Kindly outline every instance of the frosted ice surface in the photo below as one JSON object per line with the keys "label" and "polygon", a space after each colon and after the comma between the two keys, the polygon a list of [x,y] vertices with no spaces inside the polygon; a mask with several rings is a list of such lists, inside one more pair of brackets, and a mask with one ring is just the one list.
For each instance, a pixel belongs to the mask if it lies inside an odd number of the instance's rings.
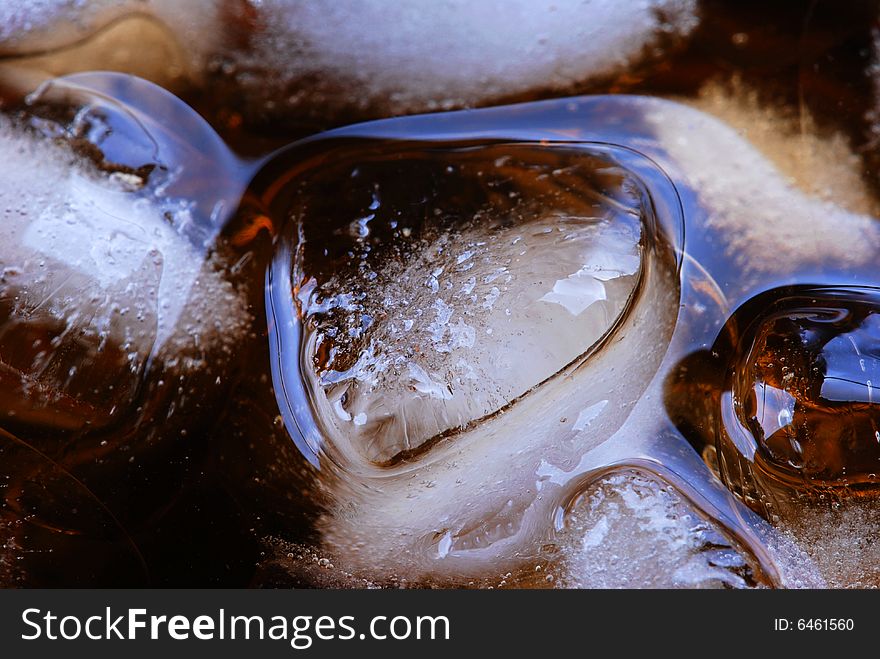
{"label": "frosted ice surface", "polygon": [[[579,83],[621,71],[655,47],[664,47],[688,35],[696,25],[696,0],[645,0],[641,2],[616,2],[612,0],[485,0],[477,3],[461,0],[432,3],[410,0],[395,3],[393,13],[382,0],[311,1],[299,0],[242,0],[241,8],[216,0],[180,3],[172,0],[31,0],[0,3],[0,54],[21,55],[68,47],[127,16],[152,16],[167,27],[169,36],[183,55],[180,64],[195,81],[209,71],[217,74],[222,83],[246,91],[247,106],[261,114],[305,110],[324,115],[341,111],[384,115],[484,104],[528,92],[569,89]],[[104,60],[120,70],[146,71],[134,52],[127,60],[114,61],[114,50],[124,46],[124,40],[109,49]],[[50,67],[56,75],[80,69],[75,57],[53,62]],[[251,17],[236,25],[239,13]]]}
{"label": "frosted ice surface", "polygon": [[[512,225],[497,217],[497,227],[480,222],[440,236],[407,259],[382,264],[376,278],[339,273],[331,285],[310,291],[337,292],[360,302],[345,309],[335,303],[335,326],[323,325],[313,340],[316,345],[330,340],[325,332],[333,331],[334,360],[317,374],[316,390],[324,392],[325,404],[317,397],[318,412],[336,437],[346,437],[372,460],[383,462],[446,431],[454,430],[495,412],[567,365],[600,338],[623,309],[635,285],[640,261],[640,220],[637,212],[619,214],[606,208],[604,218],[565,217],[531,208],[520,222]],[[558,281],[573,272],[600,289],[600,296],[560,291]],[[313,296],[319,309],[328,309],[328,302]],[[364,315],[374,320],[361,332]]]}
{"label": "frosted ice surface", "polygon": [[152,362],[181,374],[198,368],[207,355],[222,361],[246,328],[247,318],[240,295],[224,278],[217,263],[205,264],[203,256],[176,232],[164,215],[177,207],[149,197],[133,195],[112,176],[101,174],[71,155],[67,148],[25,134],[5,121],[0,124],[0,156],[5,164],[0,194],[3,221],[0,230],[0,334],[7,349],[0,357],[0,376],[4,381],[5,413],[26,417],[44,404],[53,408],[54,423],[78,428],[86,415],[107,420],[131,401],[139,381]]}
{"label": "frosted ice surface", "polygon": [[563,556],[562,565],[557,568],[556,585],[562,587],[615,588],[689,588],[704,587],[743,588],[757,585],[754,559],[726,536],[715,524],[704,517],[672,487],[649,475],[635,472],[621,472],[607,476],[591,487],[571,508],[557,543]]}
{"label": "frosted ice surface", "polygon": [[848,136],[823,126],[821,130],[807,108],[802,106],[794,117],[787,113],[784,107],[768,103],[756,90],[735,76],[729,83],[711,82],[704,85],[695,99],[679,99],[723,121],[771,162],[794,187],[812,197],[826,201],[831,201],[854,214],[880,215],[880,208],[865,184],[863,177],[865,167],[864,154],[855,150]]}
{"label": "frosted ice surface", "polygon": [[556,281],[552,290],[541,297],[540,301],[560,304],[573,315],[577,316],[594,303],[606,299],[605,288],[601,281],[589,274],[584,268],[564,279]]}
{"label": "frosted ice surface", "polygon": [[165,0],[19,0],[0,3],[0,54],[26,54],[69,45],[94,33],[118,18],[135,14],[152,14],[173,28],[180,38],[194,37],[192,44],[210,43],[217,28],[217,0],[196,0],[184,3]]}
{"label": "frosted ice surface", "polygon": [[412,385],[416,391],[441,400],[449,400],[453,397],[448,385],[444,385],[432,379],[422,367],[415,363],[410,363],[408,366],[410,378],[412,379]]}
{"label": "frosted ice surface", "polygon": [[836,503],[830,506],[798,508],[797,519],[782,520],[781,527],[812,561],[816,570],[829,588],[880,588],[880,544],[876,540],[880,531],[880,514],[874,501],[852,499],[846,502]]}
{"label": "frosted ice surface", "polygon": [[763,154],[728,125],[704,113],[646,99],[649,119],[663,147],[672,158],[667,164],[673,178],[680,178],[698,192],[700,201],[709,211],[707,225],[721,236],[727,250],[746,274],[752,276],[769,271],[777,275],[783,264],[844,263],[866,264],[873,261],[880,234],[876,220],[869,215],[850,212],[841,206],[806,193],[798,188]]}
{"label": "frosted ice surface", "polygon": [[349,0],[342,2],[303,2],[296,0],[261,0],[252,4],[262,26],[253,36],[253,47],[230,59],[244,87],[278,107],[323,101],[322,108],[354,104],[359,111],[380,108],[391,114],[466,106],[536,90],[569,88],[574,84],[622,69],[664,38],[685,36],[697,25],[694,0],[649,0],[642,2],[547,0],[448,0],[439,4],[410,0],[395,3],[393,13],[382,0]]}

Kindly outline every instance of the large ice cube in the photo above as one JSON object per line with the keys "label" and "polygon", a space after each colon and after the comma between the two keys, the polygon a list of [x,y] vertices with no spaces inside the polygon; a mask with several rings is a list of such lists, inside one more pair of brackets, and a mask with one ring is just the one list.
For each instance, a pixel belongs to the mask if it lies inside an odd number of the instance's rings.
{"label": "large ice cube", "polygon": [[[401,460],[496,413],[588,352],[607,333],[630,302],[640,274],[642,204],[638,183],[627,172],[606,159],[579,150],[505,146],[412,155],[383,162],[336,163],[302,191],[293,209],[301,239],[292,248],[299,258],[292,264],[304,326],[304,372],[319,424],[333,446],[351,448],[376,464]],[[324,176],[350,181],[340,193],[325,197]],[[405,170],[408,182],[402,193],[398,185]]]}
{"label": "large ice cube", "polygon": [[[393,574],[404,580],[464,583],[537,561],[555,510],[609,466],[631,465],[673,474],[689,500],[731,530],[731,542],[753,550],[768,582],[782,584],[818,583],[802,551],[773,537],[770,528],[733,499],[666,416],[664,382],[687,352],[710,347],[733,305],[751,296],[755,286],[792,272],[822,272],[833,264],[840,278],[866,272],[871,262],[866,247],[878,233],[870,218],[812,198],[791,184],[769,161],[723,123],[687,107],[655,99],[600,96],[450,115],[415,117],[340,130],[295,148],[297,172],[271,190],[272,213],[288,218],[269,279],[269,296],[277,392],[290,434],[323,469],[318,478],[333,502],[320,526],[326,551],[347,571],[382,582]],[[412,318],[402,314],[360,313],[363,303],[390,308],[401,298],[431,312],[413,357],[469,350],[470,332],[452,333],[465,342],[447,343],[458,309],[442,288],[453,272],[449,293],[471,288],[467,271],[456,270],[474,258],[471,233],[451,248],[435,239],[448,230],[449,209],[467,208],[475,188],[458,185],[452,195],[441,184],[456,168],[424,177],[412,158],[421,149],[444,165],[448,149],[470,153],[498,222],[504,223],[506,203],[524,211],[513,226],[543,223],[543,209],[554,211],[596,188],[580,183],[570,188],[574,200],[550,195],[557,154],[575,149],[595,158],[596,149],[630,175],[629,190],[638,189],[641,246],[638,273],[609,279],[617,284],[638,276],[631,306],[623,311],[596,348],[504,406],[463,428],[432,414],[449,406],[452,392],[427,368],[380,371],[375,383],[395,403],[407,389],[436,428],[450,427],[411,451],[382,462],[369,440],[367,407],[348,408],[358,397],[321,401],[336,383],[320,379],[320,372],[348,373],[369,352],[369,332]],[[557,311],[571,323],[579,309],[579,268],[546,278],[546,287],[530,301]],[[551,169],[549,177],[536,159],[480,161],[481,151],[522,149],[522,140],[548,140],[530,146]],[[384,250],[392,230],[429,251],[421,262],[406,251]],[[485,324],[463,318],[488,351],[503,351],[480,333],[504,318],[480,315]],[[814,234],[797,230],[798,218],[774,221],[786,208],[801,213],[819,228]],[[679,273],[673,250],[683,235],[691,249]],[[399,163],[386,184],[371,175],[386,160]],[[520,202],[495,180],[501,172],[522,189]],[[601,185],[604,195],[596,209],[628,207]],[[542,360],[529,354],[516,365],[517,375],[533,370]],[[320,284],[333,280],[326,293],[364,292],[366,296],[320,296]],[[690,565],[688,542],[680,542],[675,560]],[[324,352],[304,338],[331,333]],[[565,140],[610,143],[621,147],[557,144]],[[388,289],[396,295],[373,303],[368,294]],[[372,211],[393,206],[399,200],[399,214],[386,217]],[[358,351],[333,350],[340,335]],[[538,331],[549,339],[562,331],[554,324]],[[617,249],[613,271],[620,274],[625,252]],[[553,255],[552,267],[567,257],[563,245]],[[298,367],[302,349],[318,358]],[[432,246],[443,260],[429,268]],[[433,331],[445,320],[436,351]],[[610,170],[586,159],[595,174]],[[679,210],[683,208],[688,227],[681,232]],[[360,288],[344,289],[338,284],[361,281]],[[326,366],[347,355],[346,361],[329,370]],[[286,311],[292,297],[301,306]],[[679,300],[679,282],[688,297]]]}
{"label": "large ice cube", "polygon": [[[310,156],[284,153],[276,167],[290,159],[298,176],[269,180],[267,202],[282,227],[267,289],[275,387],[287,429],[306,455],[323,469],[318,478],[339,510],[320,524],[329,554],[339,556],[342,568],[375,580],[462,582],[524,562],[551,523],[555,503],[570,488],[560,470],[576,469],[584,453],[598,448],[624,424],[662,359],[677,306],[676,260],[677,196],[654,165],[634,152],[599,145],[476,142],[426,143],[333,140],[325,142],[334,158],[323,158],[319,145],[303,144]],[[376,551],[399,560],[376,561]]]}

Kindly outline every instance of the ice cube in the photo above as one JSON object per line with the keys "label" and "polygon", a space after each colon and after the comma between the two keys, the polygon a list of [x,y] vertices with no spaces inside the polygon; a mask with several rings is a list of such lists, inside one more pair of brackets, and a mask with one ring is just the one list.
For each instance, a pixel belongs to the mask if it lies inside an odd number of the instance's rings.
{"label": "ice cube", "polygon": [[[292,252],[301,256],[289,266],[295,280],[304,327],[304,371],[319,426],[332,445],[349,447],[377,465],[402,459],[495,414],[587,353],[609,330],[629,304],[639,278],[642,255],[642,208],[636,180],[611,162],[576,149],[546,149],[524,146],[410,155],[406,160],[407,188],[402,195],[398,180],[403,161],[339,163],[301,189],[296,206],[290,209],[298,226]],[[348,233],[344,228],[369,210],[370,236]],[[349,181],[343,194],[323,196],[330,175]],[[361,199],[369,199],[368,210],[360,208]]]}
{"label": "ice cube", "polygon": [[3,423],[19,428],[34,425],[79,432],[92,431],[127,418],[140,403],[148,370],[179,378],[229,361],[236,340],[248,325],[240,292],[225,278],[219,257],[204,258],[208,245],[191,242],[181,224],[193,219],[193,208],[150,187],[142,177],[120,171],[103,172],[64,144],[40,137],[5,119],[0,124],[0,150],[8,166],[0,188],[3,222],[0,249],[0,334],[2,341]]}
{"label": "ice cube", "polygon": [[195,84],[212,90],[252,118],[309,116],[323,122],[488,104],[499,99],[563,90],[624,71],[657,50],[676,47],[698,24],[695,0],[650,0],[639,3],[621,3],[605,0],[555,2],[530,0],[469,2],[458,0],[428,7],[416,0],[399,1],[391,14],[383,2],[303,2],[296,0],[226,3],[215,0],[181,3],[168,0],[102,0],[90,3],[66,0],[34,0],[6,4],[0,11],[0,52],[19,57],[31,55],[17,62],[56,75],[92,69],[109,69],[137,74],[167,85]]}
{"label": "ice cube", "polygon": [[[276,172],[289,158],[298,174],[273,187],[267,202],[282,227],[267,286],[275,390],[287,429],[307,457],[322,468],[317,478],[347,514],[329,514],[321,523],[325,551],[338,558],[341,569],[377,581],[457,583],[521,564],[550,525],[558,501],[578,481],[582,456],[601,447],[624,424],[650,382],[663,355],[677,305],[676,258],[677,197],[651,162],[632,152],[596,145],[477,141],[411,144],[397,140],[339,142],[331,136],[323,146],[333,149],[334,158],[311,158],[304,169],[296,146],[269,169]],[[594,282],[590,289],[567,290],[572,279]],[[369,232],[351,230],[353,221],[368,217]],[[321,144],[302,145],[321,152]]]}
{"label": "ice cube", "polygon": [[[729,537],[724,530],[694,508],[674,487],[654,476],[641,472],[617,472],[594,483],[569,506],[543,574],[552,574],[555,587],[582,588],[745,588],[769,585],[754,556]],[[558,556],[560,564],[554,565],[554,556]]]}
{"label": "ice cube", "polygon": [[217,54],[218,82],[226,86],[228,70],[253,113],[274,116],[305,113],[326,120],[327,115],[380,116],[481,105],[524,94],[568,89],[577,84],[628,69],[654,47],[669,47],[688,35],[697,26],[696,3],[691,0],[651,0],[639,3],[622,3],[605,0],[553,2],[528,0],[475,2],[454,0],[427,7],[417,0],[398,2],[390,15],[384,2],[300,2],[288,0],[266,0],[254,5],[253,30],[245,48]]}
{"label": "ice cube", "polygon": [[737,337],[731,378],[722,394],[718,430],[721,473],[730,486],[764,514],[773,519],[798,517],[804,501],[834,500],[878,488],[876,465],[880,459],[880,413],[878,409],[880,373],[878,298],[877,289],[852,287],[795,287],[765,294],[737,312],[732,321],[750,328]]}

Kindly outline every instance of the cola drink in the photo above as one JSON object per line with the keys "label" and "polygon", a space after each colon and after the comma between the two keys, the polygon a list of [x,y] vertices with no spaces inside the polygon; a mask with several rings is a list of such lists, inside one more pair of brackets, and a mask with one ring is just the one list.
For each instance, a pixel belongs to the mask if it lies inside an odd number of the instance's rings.
{"label": "cola drink", "polygon": [[[510,587],[744,587],[877,585],[880,561],[829,562],[827,555],[876,529],[878,439],[875,246],[880,238],[876,184],[877,48],[875,2],[847,6],[659,0],[598,16],[579,6],[514,3],[533,19],[526,38],[512,8],[495,18],[504,39],[469,45],[469,26],[486,17],[463,3],[440,10],[402,7],[391,45],[375,42],[376,7],[367,2],[357,20],[331,4],[202,2],[199,11],[156,0],[134,11],[125,3],[93,3],[65,31],[63,7],[0,11],[2,123],[4,239],[0,251],[0,442],[2,477],[0,580],[6,585],[101,584]],[[149,58],[131,51],[132,38],[155,45]],[[82,73],[100,60],[121,73]],[[441,34],[426,52],[424,34]]]}

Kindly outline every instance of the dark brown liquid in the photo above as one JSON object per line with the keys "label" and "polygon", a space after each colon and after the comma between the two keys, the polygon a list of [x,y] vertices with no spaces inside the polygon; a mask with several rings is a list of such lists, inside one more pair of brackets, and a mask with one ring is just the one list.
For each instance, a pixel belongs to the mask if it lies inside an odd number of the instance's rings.
{"label": "dark brown liquid", "polygon": [[[254,120],[265,115],[229,93],[184,90],[184,96],[211,124],[154,90],[114,83],[99,76],[80,83],[109,94],[109,104],[83,118],[81,96],[51,97],[26,106],[11,92],[4,108],[29,132],[67,144],[107,174],[135,175],[144,183],[133,193],[151,202],[153,193],[193,202],[189,224],[169,210],[169,222],[201,257],[217,255],[224,280],[233,282],[253,323],[236,338],[232,353],[201,346],[191,369],[156,360],[148,348],[130,366],[124,345],[87,336],[74,341],[40,312],[40,300],[0,300],[1,485],[0,536],[20,561],[0,581],[25,585],[275,585],[328,585],[312,554],[266,538],[312,547],[345,500],[339,493],[375,483],[337,457],[339,469],[312,469],[327,448],[299,369],[340,372],[352,367],[367,344],[341,313],[311,314],[293,299],[312,276],[326,289],[311,302],[320,304],[369,270],[389,279],[444,233],[465,242],[476,211],[534,216],[537,207],[586,216],[584,206],[622,204],[639,185],[637,213],[646,232],[641,243],[677,311],[669,313],[674,330],[664,365],[664,389],[655,409],[657,441],[615,454],[614,466],[646,475],[635,490],[659,480],[705,520],[708,552],[723,547],[738,555],[723,586],[780,582],[762,546],[761,525],[725,493],[699,458],[715,449],[718,475],[748,506],[770,521],[812,502],[875,496],[878,448],[875,287],[880,284],[870,263],[812,259],[745,272],[738,251],[722,249],[728,229],[713,224],[698,185],[676,178],[677,157],[655,133],[643,107],[623,97],[529,106],[442,118],[416,118],[353,129],[299,144],[263,162],[238,160],[228,148],[260,158],[285,143],[352,118]],[[748,88],[793,126],[821,135],[835,130],[862,159],[861,182],[873,193],[877,181],[870,72],[876,3],[704,3],[701,26],[687,45],[615,79],[571,91],[692,97],[713,79],[724,89]],[[443,418],[401,449],[364,449],[378,469],[414,468],[470,430],[536,397],[552,378],[542,376],[521,389],[505,392],[475,415]],[[502,508],[491,528],[431,529],[440,551],[488,547],[502,535],[519,533]],[[559,495],[561,509],[572,511],[591,495],[612,463],[591,465]],[[309,362],[286,322],[353,334],[354,344],[328,340]],[[487,585],[473,576],[424,575],[409,584]],[[558,566],[556,541],[541,537],[530,561]],[[387,304],[373,299],[360,310],[365,333]],[[552,186],[544,178],[573,164],[581,170]],[[615,338],[611,332],[582,352],[597,355]],[[653,303],[638,288],[626,310]],[[264,300],[264,272],[273,272],[269,309]],[[537,586],[529,560],[518,583]],[[305,271],[296,271],[292,260],[303,249]],[[581,518],[571,517],[558,528],[576,527]],[[363,585],[356,573],[342,585]],[[516,229],[530,220],[504,219]],[[284,381],[301,383],[296,397]],[[372,290],[358,278],[357,293]],[[564,360],[551,375],[572,365]]]}

